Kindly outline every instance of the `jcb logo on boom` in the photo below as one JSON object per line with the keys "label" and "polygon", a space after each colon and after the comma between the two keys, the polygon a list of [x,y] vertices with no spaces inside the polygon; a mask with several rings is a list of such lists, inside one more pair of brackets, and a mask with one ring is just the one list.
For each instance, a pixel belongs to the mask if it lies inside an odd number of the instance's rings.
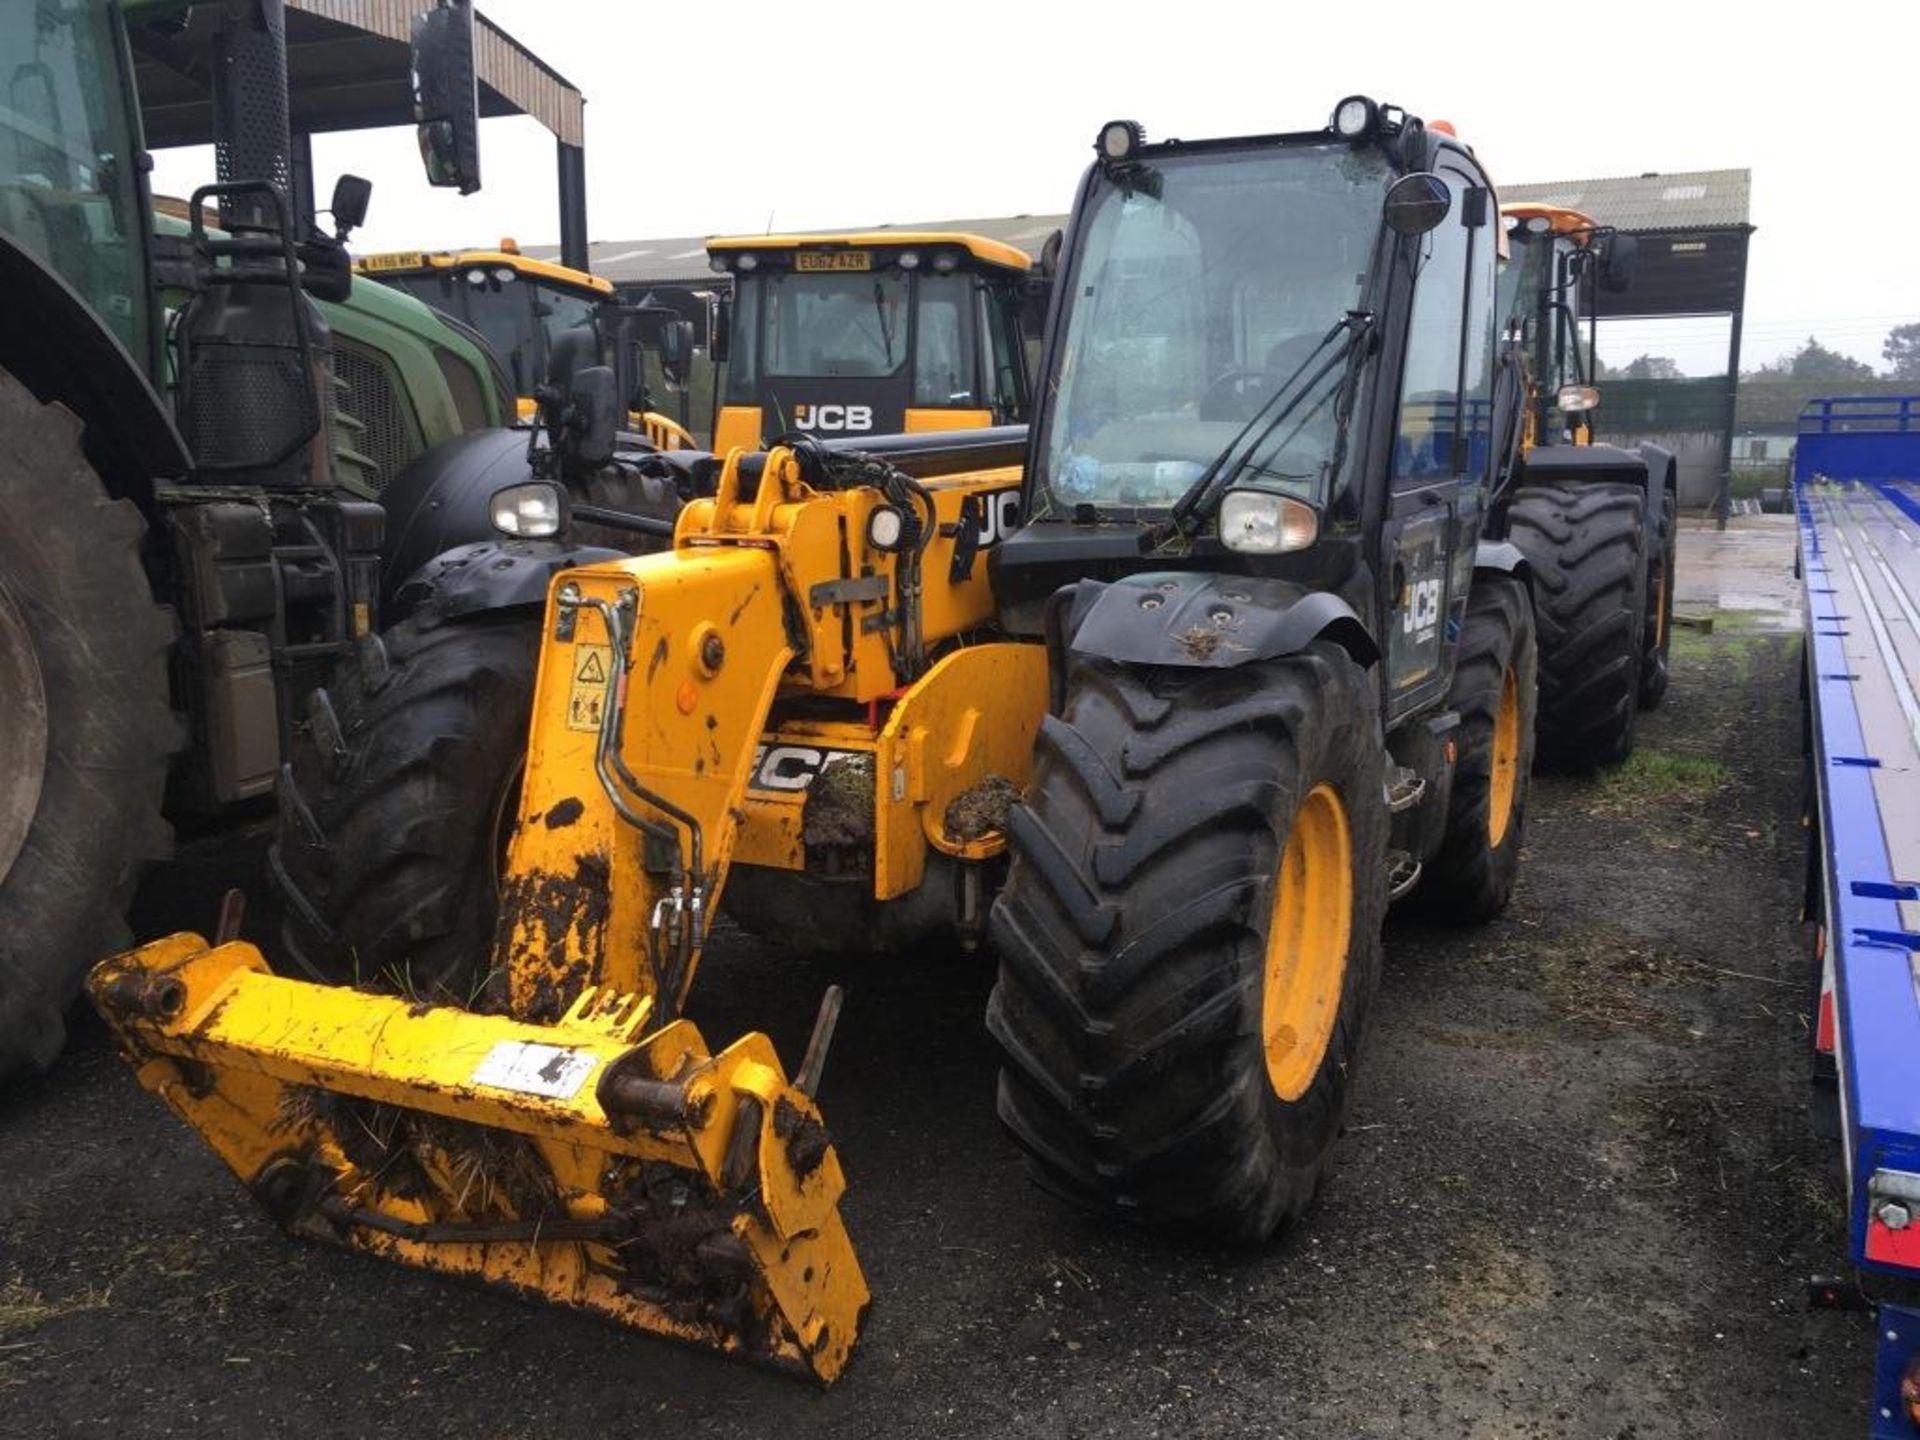
{"label": "jcb logo on boom", "polygon": [[1020,492],[1016,487],[984,493],[979,496],[981,525],[980,546],[985,547],[994,545],[1011,534],[1018,527],[1020,519]]}
{"label": "jcb logo on boom", "polygon": [[808,790],[814,779],[830,764],[854,762],[867,753],[790,744],[762,745],[757,748],[749,788],[778,792],[796,792]]}
{"label": "jcb logo on boom", "polygon": [[1417,582],[1412,585],[1403,618],[1403,630],[1411,635],[1433,627],[1438,619],[1441,606],[1442,582],[1438,579]]}
{"label": "jcb logo on boom", "polygon": [[873,428],[872,407],[868,405],[798,404],[794,408],[793,427],[803,430],[834,431],[869,431]]}

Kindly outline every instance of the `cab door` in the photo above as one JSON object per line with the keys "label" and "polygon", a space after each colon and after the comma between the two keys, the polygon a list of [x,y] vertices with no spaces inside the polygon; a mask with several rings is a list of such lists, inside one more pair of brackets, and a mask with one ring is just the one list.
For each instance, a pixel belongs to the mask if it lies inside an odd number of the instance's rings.
{"label": "cab door", "polygon": [[1467,159],[1447,154],[1436,168],[1452,192],[1449,214],[1438,227],[1419,240],[1418,270],[1402,368],[1385,549],[1388,565],[1387,703],[1389,720],[1433,701],[1448,688],[1492,474],[1492,389],[1495,349],[1495,221],[1492,191]]}

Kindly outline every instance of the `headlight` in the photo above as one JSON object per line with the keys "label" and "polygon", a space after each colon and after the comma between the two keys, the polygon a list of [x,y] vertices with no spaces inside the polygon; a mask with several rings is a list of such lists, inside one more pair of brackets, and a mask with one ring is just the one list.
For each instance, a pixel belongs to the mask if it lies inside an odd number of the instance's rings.
{"label": "headlight", "polygon": [[1356,95],[1341,100],[1333,113],[1332,128],[1340,138],[1350,141],[1357,141],[1371,134],[1378,124],[1379,113],[1377,104],[1368,97]]}
{"label": "headlight", "polygon": [[907,250],[899,253],[896,258],[896,265],[902,270],[911,271],[917,269],[920,264],[920,257],[917,251]]}
{"label": "headlight", "polygon": [[759,261],[757,255],[752,252],[743,252],[738,255],[734,262],[735,268],[742,272],[751,272],[757,268]]}
{"label": "headlight", "polygon": [[1600,401],[1600,393],[1597,387],[1589,386],[1569,385],[1561,388],[1556,395],[1556,407],[1565,413],[1581,413],[1596,409]]}
{"label": "headlight", "polygon": [[899,510],[887,505],[879,505],[871,512],[867,524],[867,543],[870,548],[880,553],[892,553],[900,548],[904,531],[904,519]]}
{"label": "headlight", "polygon": [[1254,554],[1277,554],[1301,550],[1313,545],[1318,533],[1318,514],[1314,507],[1296,499],[1254,490],[1229,490],[1222,500],[1219,513],[1220,538],[1228,550]]}
{"label": "headlight", "polygon": [[942,274],[948,274],[955,270],[958,264],[958,256],[951,251],[943,251],[933,255],[932,266],[935,271]]}
{"label": "headlight", "polygon": [[729,272],[730,268],[728,261],[724,255],[715,252],[709,256],[709,269],[717,274],[725,274]]}
{"label": "headlight", "polygon": [[1120,164],[1131,159],[1144,142],[1144,130],[1138,122],[1127,120],[1110,121],[1102,127],[1096,142],[1096,147],[1101,159],[1109,164]]}
{"label": "headlight", "polygon": [[516,538],[543,538],[558,534],[564,523],[566,508],[564,496],[558,487],[548,482],[536,481],[507,487],[495,493],[490,500],[490,522],[497,531]]}

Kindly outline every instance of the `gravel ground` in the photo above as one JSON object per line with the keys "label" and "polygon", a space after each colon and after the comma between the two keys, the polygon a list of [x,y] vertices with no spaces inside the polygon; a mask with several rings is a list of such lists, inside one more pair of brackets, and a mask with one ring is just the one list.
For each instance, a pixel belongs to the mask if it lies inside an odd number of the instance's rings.
{"label": "gravel ground", "polygon": [[[422,1435],[541,1440],[669,1428],[687,1435],[1470,1437],[1863,1436],[1873,1336],[1864,1316],[1807,1313],[1802,1282],[1843,1253],[1835,1147],[1815,1139],[1809,1113],[1795,646],[1774,608],[1726,608],[1710,634],[1682,629],[1669,702],[1644,722],[1640,758],[1610,778],[1536,783],[1521,888],[1510,914],[1484,930],[1447,932],[1396,919],[1339,1171],[1305,1226],[1259,1256],[1196,1252],[1083,1221],[1031,1188],[992,1116],[993,1057],[980,1020],[991,974],[982,958],[946,954],[843,974],[851,995],[821,1096],[851,1182],[845,1211],[877,1298],[855,1366],[828,1394],[565,1314],[283,1239],[189,1134],[142,1094],[92,1023],[51,1075],[0,1102],[0,1434],[35,1435]],[[711,1036],[763,1024],[796,1056],[826,973],[728,934],[708,961],[699,1016]],[[1778,526],[1731,544],[1704,531],[1686,536],[1687,606],[1763,591],[1732,571],[1755,565],[1775,582],[1790,556]],[[149,917],[214,911],[221,867],[201,857],[150,888]]]}

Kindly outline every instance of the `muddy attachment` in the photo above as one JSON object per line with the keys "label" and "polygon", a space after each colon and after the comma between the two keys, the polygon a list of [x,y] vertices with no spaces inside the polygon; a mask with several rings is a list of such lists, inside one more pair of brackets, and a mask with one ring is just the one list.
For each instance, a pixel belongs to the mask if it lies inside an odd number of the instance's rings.
{"label": "muddy attachment", "polygon": [[276,977],[253,946],[180,934],[110,959],[93,972],[91,992],[147,1086],[192,1125],[288,1232],[601,1314],[627,1325],[830,1382],[845,1366],[870,1295],[837,1210],[845,1182],[814,1101],[786,1077],[767,1037],[753,1033],[713,1055],[689,1021],[654,1023],[652,999],[587,988],[555,1023],[539,1024]]}

